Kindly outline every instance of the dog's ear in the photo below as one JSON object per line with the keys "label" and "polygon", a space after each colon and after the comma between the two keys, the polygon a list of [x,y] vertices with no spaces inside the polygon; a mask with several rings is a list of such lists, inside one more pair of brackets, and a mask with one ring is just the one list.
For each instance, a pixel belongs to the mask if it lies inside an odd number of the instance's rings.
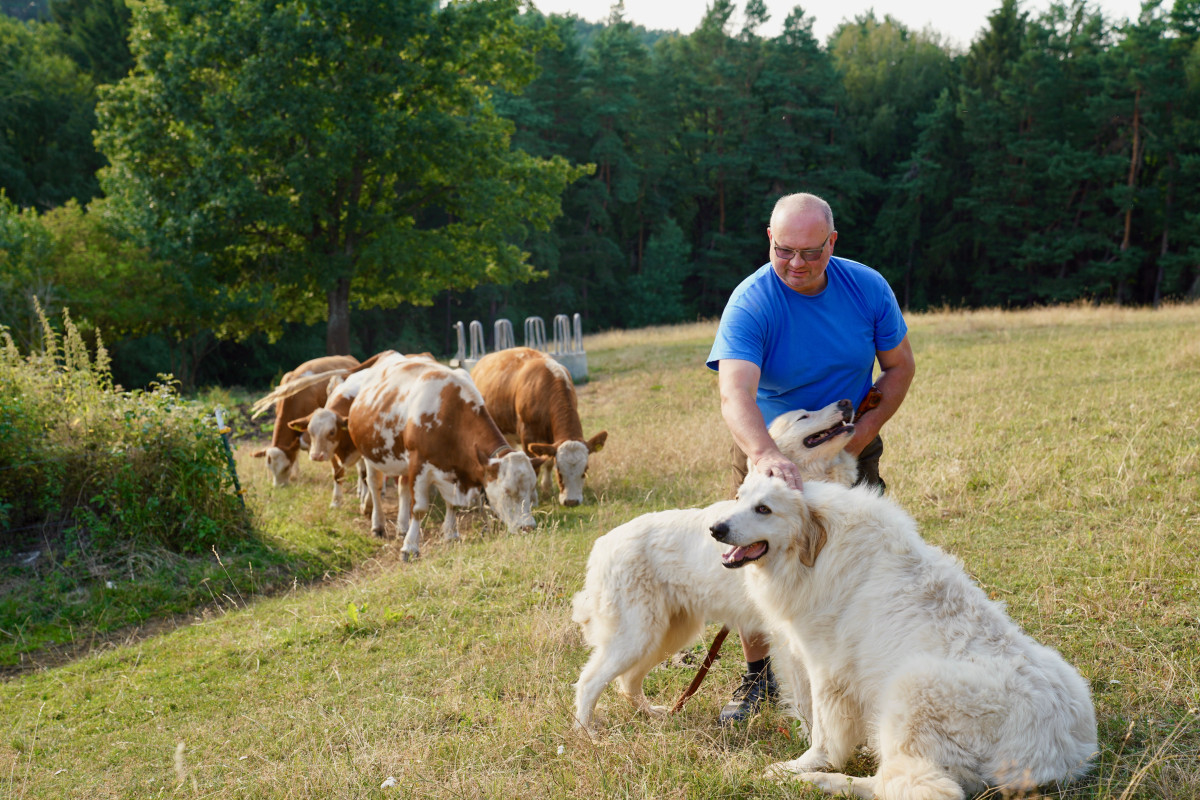
{"label": "dog's ear", "polygon": [[800,559],[803,565],[810,568],[814,566],[818,555],[825,545],[827,540],[827,532],[821,515],[815,511],[807,515],[803,524],[799,540],[800,548]]}

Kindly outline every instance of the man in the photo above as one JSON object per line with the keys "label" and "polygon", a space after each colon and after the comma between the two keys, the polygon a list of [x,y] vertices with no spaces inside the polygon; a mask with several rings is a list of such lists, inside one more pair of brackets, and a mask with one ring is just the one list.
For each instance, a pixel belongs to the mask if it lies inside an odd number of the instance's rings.
{"label": "man", "polygon": [[[838,236],[830,206],[818,196],[803,193],[784,196],[776,204],[767,229],[770,261],[737,286],[725,307],[707,366],[717,371],[723,418],[733,437],[735,474],[739,481],[745,473],[747,455],[757,471],[782,478],[791,488],[803,489],[798,468],[780,452],[766,430],[777,415],[797,408],[818,409],[845,397],[858,406],[870,390],[876,359],[881,371],[874,384],[883,394],[879,405],[859,418],[847,451],[858,458],[859,482],[885,489],[877,465],[884,446],[878,432],[899,408],[913,379],[915,364],[903,317],[888,283],[878,272],[861,264],[832,256]],[[721,724],[731,724],[747,719],[777,693],[766,641],[761,632],[739,631],[748,666],[741,685],[719,715]]]}

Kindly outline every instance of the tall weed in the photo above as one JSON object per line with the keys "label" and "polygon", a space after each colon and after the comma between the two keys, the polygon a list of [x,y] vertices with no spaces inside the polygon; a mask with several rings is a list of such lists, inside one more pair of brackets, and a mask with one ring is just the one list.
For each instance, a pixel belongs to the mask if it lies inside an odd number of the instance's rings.
{"label": "tall weed", "polygon": [[183,401],[168,378],[148,390],[126,391],[113,384],[107,352],[101,339],[93,357],[68,314],[64,314],[64,331],[60,336],[37,307],[43,330],[42,350],[23,356],[6,329],[0,333],[0,548],[12,548],[40,539],[61,547],[82,541],[99,550],[131,544],[153,544],[180,553],[199,552],[246,535],[248,527],[213,419],[197,406]]}

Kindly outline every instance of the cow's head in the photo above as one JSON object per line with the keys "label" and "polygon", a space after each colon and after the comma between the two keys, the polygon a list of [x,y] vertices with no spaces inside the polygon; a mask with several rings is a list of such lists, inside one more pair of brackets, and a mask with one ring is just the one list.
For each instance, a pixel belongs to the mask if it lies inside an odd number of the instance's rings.
{"label": "cow's head", "polygon": [[484,467],[484,490],[491,506],[511,533],[531,530],[536,526],[532,511],[537,498],[536,485],[536,471],[543,462],[542,458],[531,459],[524,452],[514,450],[498,458],[493,458],[477,447],[477,456]]}
{"label": "cow's head", "polygon": [[321,462],[333,459],[338,444],[339,433],[347,428],[347,419],[326,408],[320,408],[303,417],[290,421],[287,426],[297,433],[306,434],[310,440],[309,451],[310,458],[314,461]]}
{"label": "cow's head", "polygon": [[278,447],[272,446],[253,452],[253,457],[266,459],[266,464],[273,481],[274,487],[282,487],[287,486],[291,479],[295,477],[298,467],[296,456],[299,450],[290,453]]}
{"label": "cow's head", "polygon": [[535,455],[553,459],[556,478],[559,488],[559,502],[565,506],[577,506],[583,501],[583,484],[588,465],[589,455],[602,449],[606,440],[607,432],[603,430],[586,442],[578,440],[569,440],[556,444],[529,444],[529,450]]}

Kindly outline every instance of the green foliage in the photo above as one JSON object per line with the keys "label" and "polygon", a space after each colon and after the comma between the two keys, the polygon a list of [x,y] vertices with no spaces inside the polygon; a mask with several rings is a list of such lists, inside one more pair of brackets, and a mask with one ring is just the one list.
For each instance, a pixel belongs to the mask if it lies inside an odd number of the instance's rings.
{"label": "green foliage", "polygon": [[43,19],[49,16],[49,8],[51,0],[0,0],[0,14],[24,20]]}
{"label": "green foliage", "polygon": [[180,330],[179,309],[187,307],[187,290],[171,264],[152,258],[147,248],[137,246],[114,227],[107,213],[107,200],[93,201],[86,210],[73,201],[40,215],[40,222],[53,242],[53,251],[45,261],[61,288],[60,303],[74,310],[79,330],[90,336],[101,330],[109,337],[127,339]]}
{"label": "green foliage", "polygon": [[633,277],[630,283],[630,294],[626,304],[627,325],[634,328],[671,323],[687,316],[687,309],[684,300],[684,290],[691,267],[690,253],[682,229],[669,217],[657,233],[651,237],[647,249],[643,272]]}
{"label": "green foliage", "polygon": [[91,78],[60,51],[59,29],[54,25],[32,22],[22,22],[0,15],[0,147],[0,184],[12,201],[23,207],[51,208],[72,198],[86,201],[97,193],[96,171],[103,163],[92,145],[92,131],[95,126],[93,85]]}
{"label": "green foliage", "polygon": [[62,29],[64,36],[63,50],[86,72],[91,75],[96,84],[113,83],[125,76],[134,64],[128,41],[131,14],[125,0],[54,0],[51,9],[52,18]]}
{"label": "green foliage", "polygon": [[329,346],[342,353],[349,345],[349,309],[428,303],[439,290],[528,279],[535,274],[517,243],[530,229],[545,228],[558,213],[562,188],[581,173],[561,157],[539,158],[509,148],[512,126],[496,114],[489,99],[494,87],[515,90],[529,80],[540,33],[515,23],[516,0],[448,4],[444,9],[420,0],[239,3],[187,0],[173,4],[143,3],[135,8],[132,40],[138,66],[126,80],[102,93],[98,142],[113,162],[102,178],[116,214],[160,255],[177,264],[202,291],[220,297],[226,306],[212,323],[219,336],[242,336],[258,330],[277,335],[283,323],[329,320]]}
{"label": "green foliage", "polygon": [[12,336],[26,349],[40,337],[41,324],[35,312],[35,304],[40,303],[44,307],[51,307],[60,299],[57,282],[48,265],[53,249],[53,239],[32,209],[21,210],[0,191],[0,323],[8,327]]}
{"label": "green foliage", "polygon": [[9,499],[0,511],[1,547],[12,548],[29,539],[32,531],[61,532],[64,551],[155,545],[178,553],[201,552],[245,537],[247,526],[213,421],[198,407],[182,402],[166,381],[146,391],[123,392],[112,385],[107,351],[101,343],[93,360],[78,330],[64,314],[65,335],[59,336],[38,309],[45,334],[41,351],[23,357],[6,331],[0,362],[0,408],[4,422],[0,429],[0,496]]}

